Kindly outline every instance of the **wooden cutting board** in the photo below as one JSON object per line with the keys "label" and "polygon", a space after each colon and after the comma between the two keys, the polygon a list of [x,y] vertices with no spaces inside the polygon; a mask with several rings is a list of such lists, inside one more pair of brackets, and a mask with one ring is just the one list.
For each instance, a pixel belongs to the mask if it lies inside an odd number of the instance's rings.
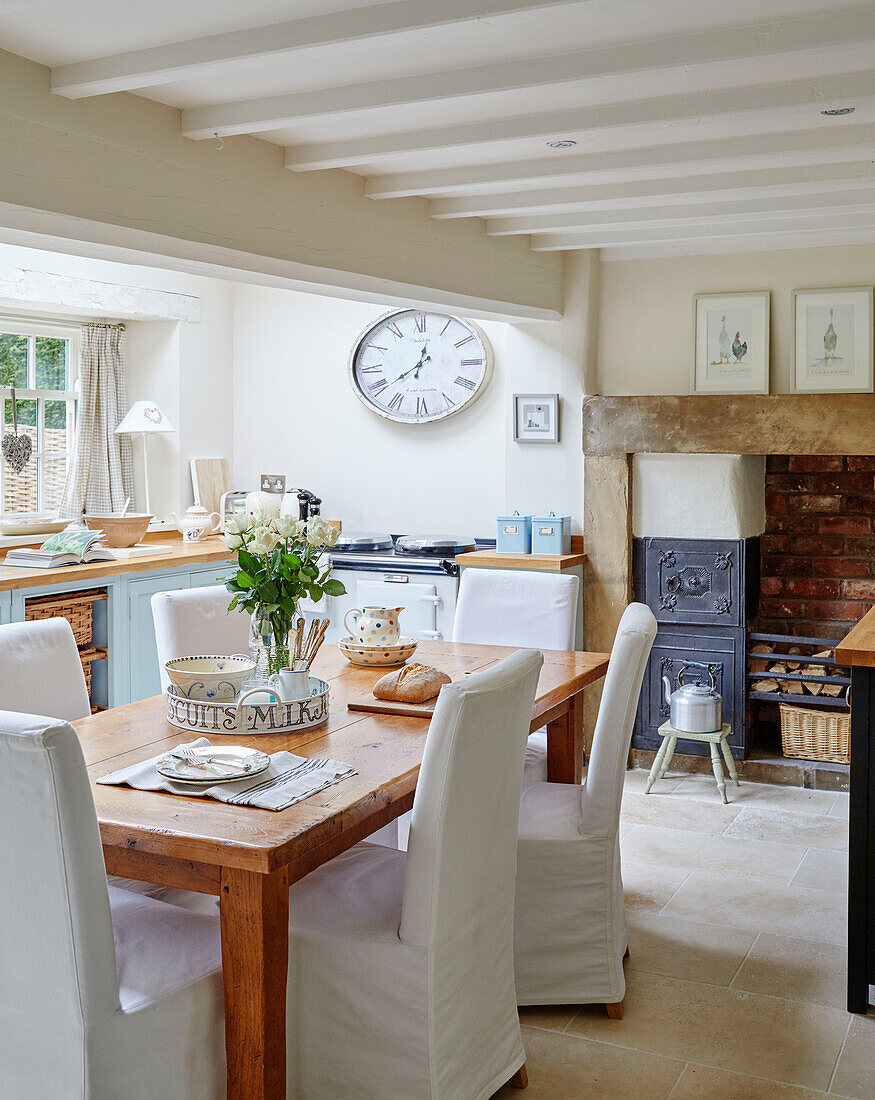
{"label": "wooden cutting board", "polygon": [[219,512],[220,501],[222,494],[231,490],[232,486],[230,476],[228,460],[224,458],[216,459],[191,459],[190,463],[192,482],[195,499],[209,512]]}
{"label": "wooden cutting board", "polygon": [[436,698],[424,703],[419,704],[377,699],[371,695],[347,702],[348,711],[357,711],[415,717],[429,718],[433,716]]}

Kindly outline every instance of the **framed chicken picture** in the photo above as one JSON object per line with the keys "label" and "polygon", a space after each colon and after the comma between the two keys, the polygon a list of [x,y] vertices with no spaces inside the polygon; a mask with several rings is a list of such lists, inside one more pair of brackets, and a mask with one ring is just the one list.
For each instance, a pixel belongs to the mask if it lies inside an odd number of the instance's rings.
{"label": "framed chicken picture", "polygon": [[797,290],[793,292],[794,372],[794,387],[796,392],[819,393],[873,392],[873,290],[871,286],[835,289]]}
{"label": "framed chicken picture", "polygon": [[691,391],[700,394],[767,394],[769,390],[769,320],[770,292],[741,293],[694,295],[693,319],[694,342]]}

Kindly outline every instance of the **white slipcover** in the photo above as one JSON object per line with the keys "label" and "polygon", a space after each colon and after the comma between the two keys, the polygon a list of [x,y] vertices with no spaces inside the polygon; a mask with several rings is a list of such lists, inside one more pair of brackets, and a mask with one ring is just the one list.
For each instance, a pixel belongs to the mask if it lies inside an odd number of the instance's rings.
{"label": "white slipcover", "polygon": [[287,1028],[289,1095],[313,1100],[460,1099],[488,1098],[525,1063],[513,979],[513,894],[518,810],[525,742],[542,657],[538,652],[524,651],[442,690],[430,725],[416,792],[407,853],[363,842],[307,876],[290,890],[291,933]]}
{"label": "white slipcover", "polygon": [[89,1098],[96,1100],[188,1100],[224,1097],[226,1078],[219,919],[190,913],[156,900],[107,887],[98,827],[81,748],[72,727],[52,718],[0,711],[0,804],[3,808],[0,858],[0,1096],[26,1100]]}
{"label": "white slipcover", "polygon": [[[579,599],[579,578],[574,575],[530,571],[466,568],[462,573],[453,630],[453,641],[460,642],[560,650],[573,650]],[[546,730],[542,728],[529,736],[524,769],[524,787],[531,782],[547,781],[547,745]]]}
{"label": "white slipcover", "polygon": [[183,656],[249,654],[249,616],[240,610],[227,612],[231,596],[223,586],[213,585],[184,590],[160,592],[151,596],[151,603],[162,682],[162,690],[166,690],[169,680],[164,667],[166,661]]}
{"label": "white slipcover", "polygon": [[624,999],[625,981],[622,962],[627,940],[619,845],[619,821],[625,766],[644,672],[658,626],[652,612],[643,604],[632,604],[625,610],[618,628],[605,681],[584,786],[538,782],[523,788],[518,839],[514,945],[518,1004],[617,1003]]}
{"label": "white slipcover", "polygon": [[72,722],[87,716],[91,713],[86,683],[74,635],[70,625],[63,617],[0,626],[0,709],[25,713],[37,713]]}

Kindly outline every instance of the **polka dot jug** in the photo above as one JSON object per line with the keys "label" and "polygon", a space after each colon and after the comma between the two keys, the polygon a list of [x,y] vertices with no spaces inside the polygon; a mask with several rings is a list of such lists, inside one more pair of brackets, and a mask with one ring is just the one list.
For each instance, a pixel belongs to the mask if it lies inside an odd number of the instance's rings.
{"label": "polka dot jug", "polygon": [[405,608],[366,607],[362,609],[349,609],[344,617],[344,625],[349,633],[350,637],[362,645],[378,647],[397,643],[400,637],[399,615]]}

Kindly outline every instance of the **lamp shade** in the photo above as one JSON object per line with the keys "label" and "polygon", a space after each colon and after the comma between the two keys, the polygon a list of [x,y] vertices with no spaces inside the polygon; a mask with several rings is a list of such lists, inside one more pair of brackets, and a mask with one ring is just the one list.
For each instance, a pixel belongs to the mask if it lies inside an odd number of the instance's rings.
{"label": "lamp shade", "polygon": [[160,409],[154,402],[146,401],[136,401],[131,407],[121,422],[115,430],[116,434],[172,432],[176,430]]}

